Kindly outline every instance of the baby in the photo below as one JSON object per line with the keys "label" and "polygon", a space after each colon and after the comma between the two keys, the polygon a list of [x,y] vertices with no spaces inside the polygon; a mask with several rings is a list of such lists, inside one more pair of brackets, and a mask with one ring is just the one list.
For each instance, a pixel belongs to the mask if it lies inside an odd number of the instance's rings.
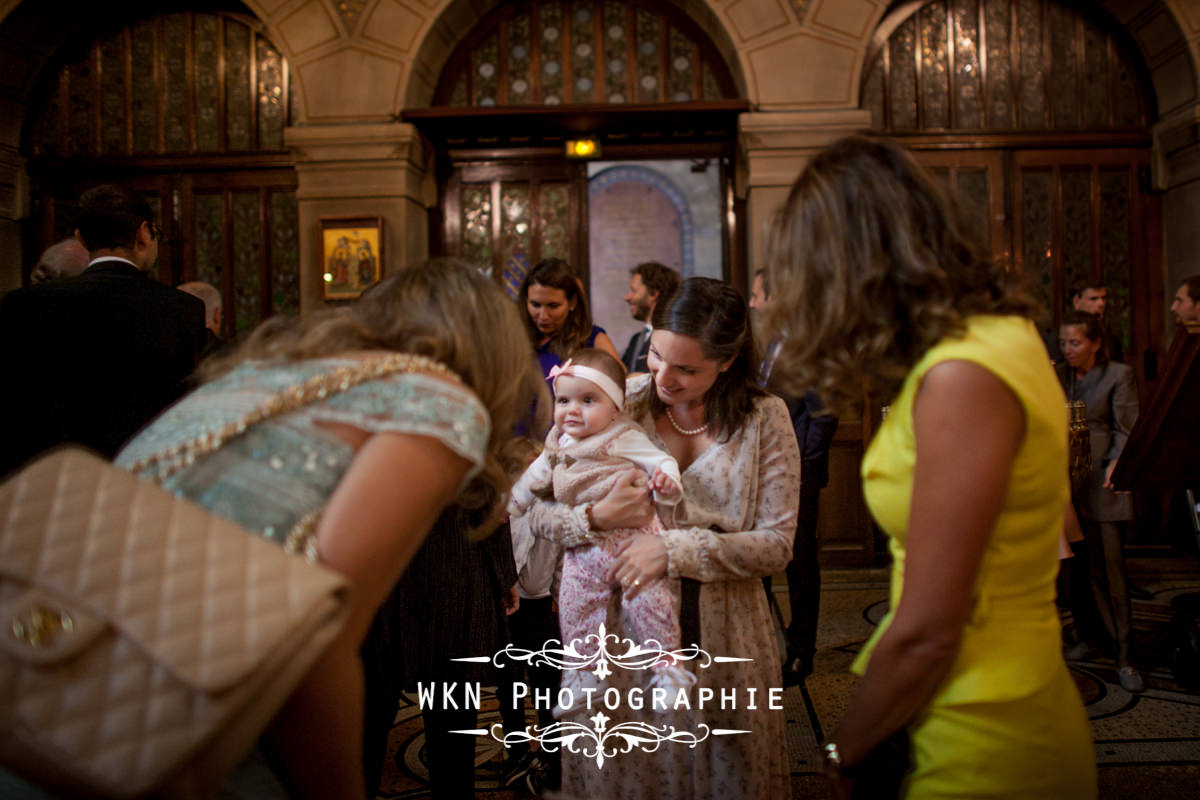
{"label": "baby", "polygon": [[[680,473],[676,460],[653,444],[645,432],[624,413],[624,367],[603,350],[583,349],[562,365],[551,370],[550,379],[554,381],[554,425],[548,434],[543,451],[513,487],[509,510],[515,518],[525,513],[537,499],[551,495],[555,501],[574,506],[602,500],[632,464],[646,470],[657,503],[677,505],[683,497]],[[605,577],[620,544],[638,534],[663,531],[663,523],[657,516],[644,528],[607,531],[599,542],[569,549],[564,553],[559,598],[559,619],[564,643],[584,644],[583,653],[590,654],[597,647],[585,638],[596,633],[606,618],[608,602],[613,589]],[[632,597],[622,595],[622,608],[641,641],[655,640],[667,651],[681,648],[678,597],[665,576],[642,586]],[[655,672],[650,684],[672,691],[694,684],[696,678],[667,658],[651,667]],[[563,687],[577,689],[587,678],[578,670],[565,672]]]}

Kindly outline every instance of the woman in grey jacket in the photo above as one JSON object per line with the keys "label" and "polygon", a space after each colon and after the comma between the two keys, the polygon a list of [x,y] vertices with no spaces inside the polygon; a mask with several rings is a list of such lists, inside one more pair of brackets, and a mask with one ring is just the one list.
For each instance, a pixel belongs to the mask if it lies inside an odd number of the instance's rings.
{"label": "woman in grey jacket", "polygon": [[1138,414],[1138,397],[1132,369],[1127,365],[1109,360],[1105,352],[1103,331],[1099,318],[1094,315],[1076,311],[1068,314],[1060,327],[1060,344],[1066,363],[1060,374],[1068,400],[1085,402],[1092,461],[1092,469],[1085,486],[1074,493],[1073,502],[1085,536],[1091,587],[1101,619],[1115,643],[1119,682],[1127,691],[1138,692],[1144,690],[1144,680],[1130,662],[1131,613],[1123,553],[1123,523],[1133,518],[1130,493],[1114,491],[1111,481],[1112,473]]}

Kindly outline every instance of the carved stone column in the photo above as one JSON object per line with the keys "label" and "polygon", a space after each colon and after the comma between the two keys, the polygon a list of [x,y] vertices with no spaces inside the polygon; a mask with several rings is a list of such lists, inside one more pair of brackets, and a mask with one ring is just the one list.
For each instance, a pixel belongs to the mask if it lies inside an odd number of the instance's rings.
{"label": "carved stone column", "polygon": [[742,161],[738,171],[738,195],[747,198],[747,232],[749,271],[747,279],[751,280],[755,271],[763,266],[763,254],[767,229],[771,216],[785,198],[789,189],[811,157],[836,139],[869,128],[871,121],[869,111],[855,108],[811,111],[761,112],[742,114],[739,118],[740,149]]}
{"label": "carved stone column", "polygon": [[298,200],[301,314],[321,307],[322,266],[319,219],[331,217],[382,216],[382,272],[385,276],[428,257],[428,209],[436,203],[436,186],[433,182],[431,153],[422,137],[411,125],[402,123],[301,126],[285,129],[284,142],[292,150],[298,175]]}

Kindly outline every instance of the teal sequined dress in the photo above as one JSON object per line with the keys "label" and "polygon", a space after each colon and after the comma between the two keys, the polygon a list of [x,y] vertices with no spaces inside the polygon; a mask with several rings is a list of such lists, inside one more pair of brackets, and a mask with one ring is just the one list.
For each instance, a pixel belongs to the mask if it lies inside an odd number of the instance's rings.
{"label": "teal sequined dress", "polygon": [[[426,374],[401,372],[363,383],[296,410],[267,419],[166,479],[164,487],[280,544],[301,519],[324,506],[353,458],[354,448],[316,422],[343,423],[370,433],[388,432],[431,436],[474,465],[466,480],[473,476],[481,465],[490,428],[488,412],[470,390]],[[241,418],[282,391],[340,366],[354,366],[354,358],[339,357],[290,362],[246,362],[222,377],[197,389],[158,417],[119,453],[115,463],[126,467]]]}

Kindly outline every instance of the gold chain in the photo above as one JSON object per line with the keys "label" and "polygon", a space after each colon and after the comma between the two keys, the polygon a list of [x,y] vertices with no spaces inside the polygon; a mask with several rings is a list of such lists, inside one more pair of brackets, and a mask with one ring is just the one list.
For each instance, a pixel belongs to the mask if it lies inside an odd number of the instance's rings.
{"label": "gold chain", "polygon": [[154,479],[160,483],[201,457],[214,451],[230,440],[242,434],[251,427],[271,417],[286,413],[346,390],[361,383],[381,378],[399,372],[421,372],[447,377],[459,381],[458,376],[446,366],[428,357],[406,353],[394,353],[384,356],[367,359],[352,366],[340,366],[284,390],[270,398],[240,419],[144,458],[130,466],[130,472],[139,473],[157,467]]}

